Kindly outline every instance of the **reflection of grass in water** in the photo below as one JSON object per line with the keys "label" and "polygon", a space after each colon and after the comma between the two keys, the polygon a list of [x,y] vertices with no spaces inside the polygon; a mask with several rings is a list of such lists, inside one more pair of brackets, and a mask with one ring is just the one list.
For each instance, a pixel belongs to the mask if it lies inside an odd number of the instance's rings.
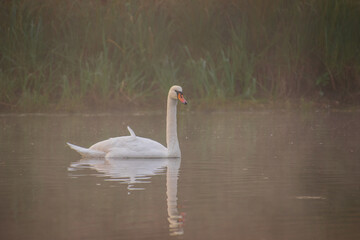
{"label": "reflection of grass in water", "polygon": [[356,97],[360,87],[359,78],[360,22],[358,6],[351,0],[340,1],[286,2],[278,0],[265,3],[261,1],[182,1],[178,2],[170,1],[34,1],[1,1],[0,56],[0,106],[14,106],[26,110],[43,109],[51,105],[61,109],[80,108],[85,105],[110,106],[115,102],[144,102],[151,98],[157,100],[164,96],[173,83],[182,84],[187,92],[204,100],[219,101],[249,98],[280,98],[291,96],[325,95],[332,93],[339,97]]}

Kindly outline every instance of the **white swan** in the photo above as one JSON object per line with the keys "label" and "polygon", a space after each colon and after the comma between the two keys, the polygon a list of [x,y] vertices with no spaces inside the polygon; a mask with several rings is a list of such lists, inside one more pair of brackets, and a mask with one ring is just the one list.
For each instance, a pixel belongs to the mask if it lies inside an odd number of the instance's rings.
{"label": "white swan", "polygon": [[158,158],[181,157],[177,134],[177,125],[176,116],[177,100],[187,105],[187,101],[184,99],[181,87],[176,85],[171,87],[168,94],[167,105],[166,134],[167,148],[161,144],[153,140],[136,136],[132,129],[128,127],[131,136],[125,136],[113,138],[96,143],[89,148],[85,148],[74,145],[70,143],[67,143],[70,147],[86,158],[97,158],[101,157],[112,158]]}

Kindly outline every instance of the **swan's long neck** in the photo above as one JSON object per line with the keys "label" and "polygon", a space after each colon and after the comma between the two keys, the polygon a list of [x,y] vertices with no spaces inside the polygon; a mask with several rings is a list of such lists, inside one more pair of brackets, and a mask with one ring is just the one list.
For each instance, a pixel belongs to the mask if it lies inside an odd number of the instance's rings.
{"label": "swan's long neck", "polygon": [[168,152],[169,157],[181,157],[181,154],[178,141],[177,132],[177,119],[176,115],[177,111],[177,100],[172,99],[169,95],[168,97],[167,104],[167,109],[166,130],[166,137]]}

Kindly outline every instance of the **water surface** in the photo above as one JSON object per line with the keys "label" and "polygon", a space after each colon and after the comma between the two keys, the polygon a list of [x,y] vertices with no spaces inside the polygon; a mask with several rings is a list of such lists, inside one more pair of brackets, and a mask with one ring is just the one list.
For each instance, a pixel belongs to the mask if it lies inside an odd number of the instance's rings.
{"label": "water surface", "polygon": [[151,138],[165,144],[165,112],[135,112],[123,114],[57,115],[0,115],[0,140],[0,239],[322,239],[360,239],[360,114],[356,112],[309,112],[256,111],[252,112],[181,112],[178,118],[179,139],[182,152],[182,159],[126,160],[116,160],[106,161],[102,159],[81,160],[78,154],[65,146],[67,141],[83,146],[89,146],[98,141],[111,137],[129,134],[125,126],[130,125],[137,135]]}

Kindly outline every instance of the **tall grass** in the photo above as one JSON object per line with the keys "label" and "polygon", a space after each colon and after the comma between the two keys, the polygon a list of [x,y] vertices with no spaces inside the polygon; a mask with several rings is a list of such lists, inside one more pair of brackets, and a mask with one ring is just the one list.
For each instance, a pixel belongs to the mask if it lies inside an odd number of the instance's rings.
{"label": "tall grass", "polygon": [[118,104],[141,103],[162,99],[172,84],[182,84],[191,98],[210,100],[228,100],[265,98],[278,99],[289,97],[333,98],[350,101],[360,101],[360,5],[354,0],[263,1],[259,0],[195,0],[173,1],[147,0],[108,0],[70,1],[10,0],[0,2],[0,109],[12,108],[30,111],[50,108],[63,109],[77,109],[90,106],[113,107]]}

